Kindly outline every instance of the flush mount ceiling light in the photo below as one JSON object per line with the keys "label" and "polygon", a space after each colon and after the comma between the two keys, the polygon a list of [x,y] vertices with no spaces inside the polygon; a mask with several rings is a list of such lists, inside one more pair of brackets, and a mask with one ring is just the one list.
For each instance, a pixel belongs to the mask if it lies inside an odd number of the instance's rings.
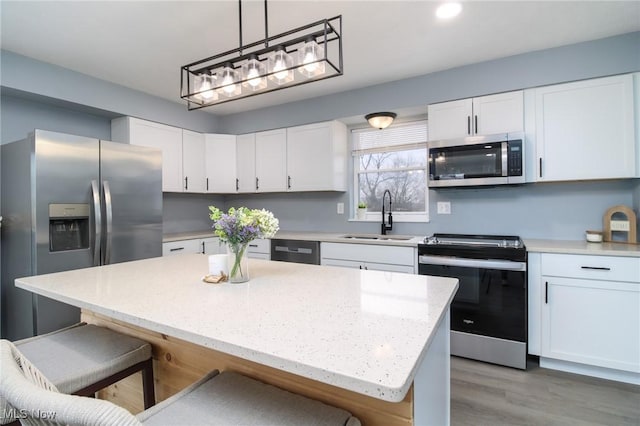
{"label": "flush mount ceiling light", "polygon": [[397,117],[397,114],[392,112],[378,112],[376,113],[372,113],[365,116],[365,118],[372,127],[380,129],[383,129],[387,127],[392,124],[393,120]]}
{"label": "flush mount ceiling light", "polygon": [[436,10],[436,16],[440,19],[448,19],[452,18],[456,16],[460,13],[462,9],[462,5],[457,2],[448,2],[439,6]]}
{"label": "flush mount ceiling light", "polygon": [[242,45],[242,0],[239,0],[239,47],[186,65],[181,67],[181,98],[186,100],[189,111],[256,95],[338,76],[343,74],[342,41],[342,15],[328,19],[324,19],[274,36],[268,37],[267,16],[267,0],[264,1],[264,17],[265,39],[246,45]]}

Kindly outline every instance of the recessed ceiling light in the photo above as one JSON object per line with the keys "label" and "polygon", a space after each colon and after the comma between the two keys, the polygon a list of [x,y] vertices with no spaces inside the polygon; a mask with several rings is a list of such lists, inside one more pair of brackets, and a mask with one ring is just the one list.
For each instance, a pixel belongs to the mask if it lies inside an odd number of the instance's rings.
{"label": "recessed ceiling light", "polygon": [[461,12],[462,8],[461,3],[455,2],[448,2],[439,6],[436,11],[436,16],[440,19],[448,19],[452,18],[456,16]]}

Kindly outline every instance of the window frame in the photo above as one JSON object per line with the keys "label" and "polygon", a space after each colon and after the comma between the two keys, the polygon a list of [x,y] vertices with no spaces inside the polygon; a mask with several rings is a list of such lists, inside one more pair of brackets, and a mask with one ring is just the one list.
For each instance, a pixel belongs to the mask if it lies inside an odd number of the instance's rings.
{"label": "window frame", "polygon": [[[418,170],[423,171],[425,187],[425,202],[424,211],[416,212],[403,212],[393,211],[393,216],[394,222],[407,222],[424,223],[430,221],[429,206],[428,165],[428,155],[427,138],[422,142],[416,143],[398,144],[390,146],[356,150],[356,139],[358,134],[364,132],[375,132],[380,130],[366,128],[352,129],[351,141],[352,171],[351,197],[352,211],[349,221],[370,222],[382,222],[381,211],[371,212],[367,211],[364,219],[358,219],[357,214],[359,198],[359,174],[366,173],[360,169],[360,157],[369,153],[396,152],[414,149],[424,149],[425,161],[424,167],[414,166],[403,168],[391,168],[382,170],[382,172],[407,171]],[[414,125],[418,125],[422,123],[426,126],[427,122],[424,120],[418,120],[390,126],[390,127]]]}

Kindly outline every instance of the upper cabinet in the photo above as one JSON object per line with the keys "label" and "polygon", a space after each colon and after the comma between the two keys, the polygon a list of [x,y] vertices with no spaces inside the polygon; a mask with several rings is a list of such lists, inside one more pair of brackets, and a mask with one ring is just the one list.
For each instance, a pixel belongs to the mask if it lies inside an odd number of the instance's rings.
{"label": "upper cabinet", "polygon": [[134,145],[145,146],[162,150],[163,163],[162,172],[163,180],[162,187],[164,192],[183,192],[182,155],[182,141],[183,133],[182,129],[130,117],[122,117],[112,120],[111,128],[111,137],[113,141],[128,143]]}
{"label": "upper cabinet", "polygon": [[261,132],[255,133],[255,160],[256,192],[284,192],[286,189],[287,166],[286,162],[287,154],[287,134],[286,129],[279,129],[270,131]]}
{"label": "upper cabinet", "polygon": [[323,191],[327,190],[340,191],[346,191],[347,130],[345,124],[335,121],[287,128],[287,186],[289,191]]}
{"label": "upper cabinet", "polygon": [[237,180],[236,187],[238,192],[257,192],[255,164],[255,133],[250,134],[238,135],[236,141],[236,150]]}
{"label": "upper cabinet", "polygon": [[206,176],[205,183],[207,193],[237,193],[236,180],[236,135],[209,134],[205,134],[205,166]]}
{"label": "upper cabinet", "polygon": [[535,89],[535,100],[536,176],[536,181],[554,181],[620,178],[637,177],[634,120],[633,79],[631,74],[550,86]]}
{"label": "upper cabinet", "polygon": [[439,140],[478,135],[486,135],[519,131],[524,131],[523,90],[498,94],[428,105],[429,140]]}
{"label": "upper cabinet", "polygon": [[205,135],[203,134],[187,130],[183,130],[182,147],[182,154],[183,186],[184,192],[197,193],[204,193],[206,189],[205,156]]}

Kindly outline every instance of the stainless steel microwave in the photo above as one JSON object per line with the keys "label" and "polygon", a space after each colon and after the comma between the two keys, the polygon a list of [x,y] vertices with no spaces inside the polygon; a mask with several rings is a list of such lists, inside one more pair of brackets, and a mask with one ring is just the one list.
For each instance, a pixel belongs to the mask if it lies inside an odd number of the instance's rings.
{"label": "stainless steel microwave", "polygon": [[457,139],[434,141],[428,142],[429,187],[474,186],[525,183],[524,164],[524,136],[523,132],[481,136],[476,136]]}

